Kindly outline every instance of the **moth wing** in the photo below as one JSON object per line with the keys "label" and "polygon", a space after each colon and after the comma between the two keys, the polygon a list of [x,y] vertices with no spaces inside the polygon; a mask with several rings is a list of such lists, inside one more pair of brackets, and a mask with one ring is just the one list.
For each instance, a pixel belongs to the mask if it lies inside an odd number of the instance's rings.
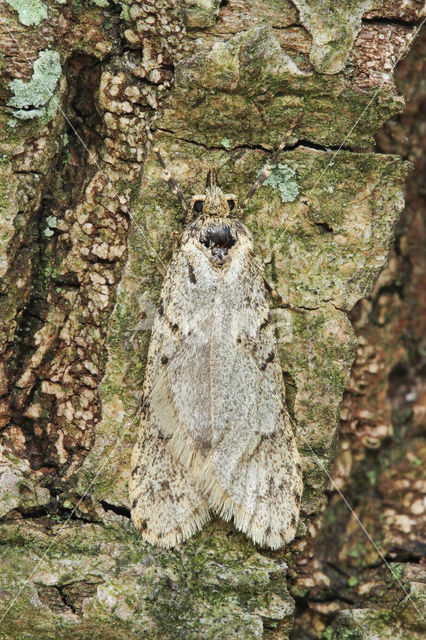
{"label": "moth wing", "polygon": [[[254,356],[252,346],[242,342],[236,356],[237,368],[244,371],[245,390],[237,390],[242,405],[239,411],[229,412],[227,427],[216,431],[217,435],[202,471],[201,486],[208,493],[213,510],[226,519],[233,518],[237,527],[262,546],[278,548],[293,539],[296,531],[303,487],[301,473],[301,464],[294,435],[285,405],[283,382],[272,330],[269,325],[260,330]],[[221,400],[224,406],[232,406],[236,387],[234,375],[230,375],[222,388]]]}
{"label": "moth wing", "polygon": [[[268,322],[269,312],[262,277],[249,243],[241,242],[233,253],[232,262],[223,276],[216,280],[210,291],[207,287],[212,270],[209,264],[194,260],[187,253],[186,259],[195,280],[192,294],[198,301],[196,308],[199,317],[180,353],[176,351],[168,369],[165,384],[157,385],[151,396],[154,419],[159,429],[168,438],[168,445],[175,459],[189,469],[216,512],[227,520],[234,516],[236,526],[262,545],[278,548],[293,538],[296,530],[302,486],[300,461],[293,432],[285,410],[283,379],[277,356],[273,332]],[[189,293],[182,288],[174,293],[181,299]]]}
{"label": "moth wing", "polygon": [[[144,414],[140,423],[138,439],[133,451],[131,463],[130,497],[132,518],[136,526],[148,542],[163,547],[171,547],[190,537],[211,518],[208,502],[198,486],[188,466],[184,465],[172,455],[164,435],[164,420],[178,428],[179,422],[172,404],[167,405],[163,420],[159,420],[152,403],[152,394],[160,393],[168,395],[170,387],[168,370],[176,357],[186,352],[186,341],[191,340],[191,333],[196,326],[200,326],[201,318],[190,309],[197,306],[187,289],[187,263],[179,251],[172,260],[162,288],[159,311],[154,320],[149,349],[144,384]],[[183,309],[178,305],[187,305]]]}
{"label": "moth wing", "polygon": [[188,538],[198,531],[211,518],[208,504],[191,475],[190,471],[182,466],[171,454],[162,436],[149,419],[143,418],[141,421],[139,438],[133,450],[131,462],[132,472],[130,482],[130,501],[133,522],[148,542],[166,548],[172,547]]}
{"label": "moth wing", "polygon": [[[212,429],[211,448],[203,470],[202,488],[207,484],[212,508],[226,519],[233,517],[237,527],[262,546],[278,548],[293,539],[296,530],[303,487],[300,458],[285,401],[284,383],[273,328],[269,320],[269,310],[262,276],[250,252],[242,251],[240,273],[233,279],[232,272],[224,282],[221,293],[223,299],[221,315],[216,317],[213,333],[211,368],[212,389],[216,399],[212,408]],[[229,313],[222,312],[226,307],[230,309]]]}
{"label": "moth wing", "polygon": [[[149,397],[150,409],[150,420],[156,429],[167,438],[167,445],[175,457],[181,461],[186,468],[190,468],[189,460],[209,437],[211,413],[210,409],[211,393],[210,369],[209,364],[211,355],[212,309],[215,305],[217,288],[220,277],[211,268],[205,255],[196,248],[192,242],[188,242],[174,257],[163,285],[160,304],[161,313],[156,316],[151,337],[144,386],[144,396]],[[185,452],[176,455],[175,443],[170,448],[170,438],[172,434],[188,436],[191,441]]]}

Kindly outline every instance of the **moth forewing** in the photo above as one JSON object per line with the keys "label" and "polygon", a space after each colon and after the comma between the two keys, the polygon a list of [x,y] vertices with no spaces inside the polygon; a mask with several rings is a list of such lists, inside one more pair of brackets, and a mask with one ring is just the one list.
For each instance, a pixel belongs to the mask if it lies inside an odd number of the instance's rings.
{"label": "moth forewing", "polygon": [[208,503],[186,469],[174,460],[149,414],[141,419],[139,437],[132,454],[132,473],[130,481],[130,496],[132,517],[135,525],[141,532],[144,538],[152,544],[168,548],[172,547],[196,533],[210,518]]}

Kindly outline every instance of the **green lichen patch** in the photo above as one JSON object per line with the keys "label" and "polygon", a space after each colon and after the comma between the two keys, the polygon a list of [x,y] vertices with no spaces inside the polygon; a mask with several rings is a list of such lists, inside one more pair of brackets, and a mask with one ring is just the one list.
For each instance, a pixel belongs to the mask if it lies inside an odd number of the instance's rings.
{"label": "green lichen patch", "polygon": [[62,72],[59,52],[47,49],[40,52],[38,58],[34,63],[32,79],[26,83],[19,78],[9,82],[9,87],[13,95],[9,100],[7,104],[15,109],[12,116],[19,119],[26,120],[41,116],[53,117],[56,112],[58,100],[54,93]]}
{"label": "green lichen patch", "polygon": [[20,22],[25,26],[38,25],[47,18],[47,8],[45,4],[42,0],[5,0],[9,5],[18,12]]}
{"label": "green lichen patch", "polygon": [[270,175],[263,185],[270,185],[275,190],[279,189],[282,203],[295,201],[299,193],[297,182],[294,178],[296,177],[296,172],[286,164],[278,163],[273,167]]}

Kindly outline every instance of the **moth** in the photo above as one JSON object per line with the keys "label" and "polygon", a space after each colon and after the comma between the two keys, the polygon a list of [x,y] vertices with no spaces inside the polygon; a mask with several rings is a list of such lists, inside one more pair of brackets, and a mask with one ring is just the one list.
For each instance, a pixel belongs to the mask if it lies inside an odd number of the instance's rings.
{"label": "moth", "polygon": [[[187,225],[166,273],[152,330],[143,390],[144,399],[139,434],[131,459],[130,503],[133,521],[146,541],[164,548],[173,547],[190,537],[215,515],[227,521],[233,519],[235,526],[259,545],[276,549],[293,539],[297,527],[302,489],[301,463],[285,401],[285,392],[261,265],[254,253],[251,233],[241,220],[246,203],[268,176],[296,122],[296,117],[289,132],[240,205],[235,194],[223,193],[218,185],[215,170],[209,169],[205,193],[186,201],[178,184],[171,176],[158,149],[154,148],[166,180],[186,211]],[[154,144],[151,132],[147,129],[148,139]]]}

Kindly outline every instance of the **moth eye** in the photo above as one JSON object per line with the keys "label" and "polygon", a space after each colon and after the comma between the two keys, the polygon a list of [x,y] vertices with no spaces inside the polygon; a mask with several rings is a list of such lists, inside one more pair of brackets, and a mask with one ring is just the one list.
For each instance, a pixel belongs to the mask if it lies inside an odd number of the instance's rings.
{"label": "moth eye", "polygon": [[197,200],[194,202],[193,209],[193,210],[197,212],[197,213],[201,213],[203,209],[204,203],[204,201],[202,200]]}
{"label": "moth eye", "polygon": [[233,199],[228,199],[227,201],[229,209],[231,212],[234,209],[235,205],[235,200]]}

